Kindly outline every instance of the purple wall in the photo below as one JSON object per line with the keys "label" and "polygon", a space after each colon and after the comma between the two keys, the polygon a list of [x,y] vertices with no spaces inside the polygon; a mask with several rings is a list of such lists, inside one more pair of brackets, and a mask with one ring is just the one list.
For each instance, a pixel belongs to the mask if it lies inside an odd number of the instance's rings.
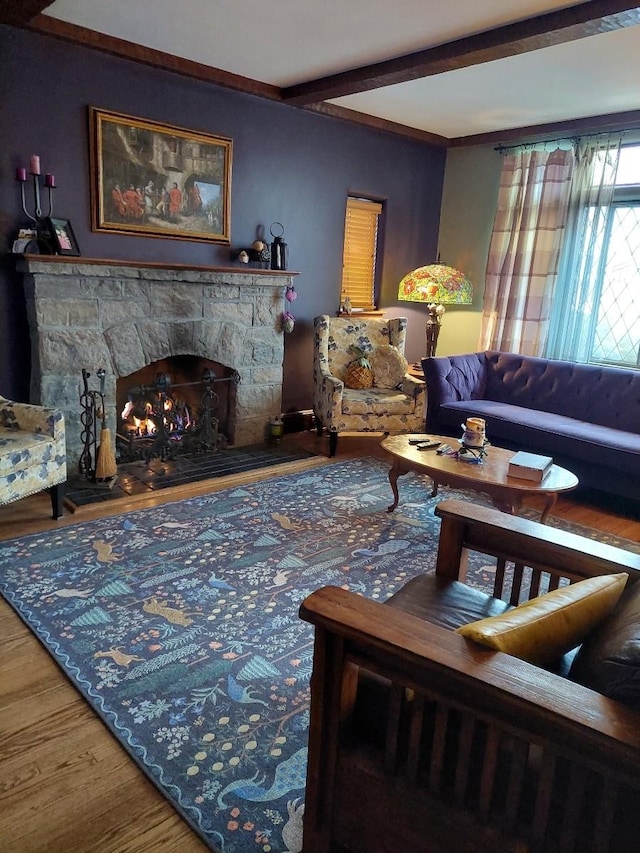
{"label": "purple wall", "polygon": [[[345,198],[354,192],[387,200],[386,208],[381,307],[396,305],[397,282],[409,270],[435,256],[445,158],[445,150],[193,80],[21,30],[0,26],[0,105],[0,242],[8,251],[22,220],[15,167],[28,164],[30,154],[40,154],[43,171],[56,174],[55,214],[71,220],[82,254],[86,257],[160,261],[229,266],[230,248],[206,243],[92,233],[90,223],[88,106],[92,106],[233,138],[231,249],[250,245],[260,224],[283,223],[290,254],[289,269],[301,272],[295,283],[299,296],[294,306],[296,329],[286,338],[284,411],[311,407],[312,383],[312,324],[314,315],[336,312],[339,302]],[[5,254],[0,271],[0,395],[27,400],[29,380],[28,328],[19,278],[13,272],[13,259]],[[424,328],[410,324],[409,335],[423,338]]]}

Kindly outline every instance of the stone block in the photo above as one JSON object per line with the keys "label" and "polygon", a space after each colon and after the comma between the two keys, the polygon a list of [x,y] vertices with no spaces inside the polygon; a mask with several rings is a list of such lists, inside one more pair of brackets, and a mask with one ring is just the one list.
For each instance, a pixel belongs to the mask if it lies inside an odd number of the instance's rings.
{"label": "stone block", "polygon": [[247,381],[255,385],[280,385],[282,382],[282,366],[278,364],[253,367],[248,371]]}
{"label": "stone block", "polygon": [[222,324],[214,347],[211,353],[207,354],[207,357],[226,366],[235,368],[242,372],[242,367],[246,360],[246,331],[243,327],[230,323]]}
{"label": "stone block", "polygon": [[254,311],[253,325],[279,331],[279,319],[280,315],[285,309],[285,301],[281,292],[275,292],[265,295],[261,295],[255,300]]}
{"label": "stone block", "polygon": [[194,353],[195,347],[195,324],[188,322],[174,322],[167,324],[169,339],[170,353],[173,355],[190,355]]}
{"label": "stone block", "polygon": [[202,321],[195,324],[194,334],[196,339],[196,348],[194,352],[196,355],[213,360],[217,360],[215,354],[218,350],[218,341],[221,331],[222,326],[221,322],[213,323]]}
{"label": "stone block", "polygon": [[233,444],[236,447],[242,447],[262,443],[267,435],[268,425],[268,419],[261,417],[255,418],[248,418],[238,422],[236,427]]}
{"label": "stone block", "polygon": [[216,303],[232,301],[240,298],[241,290],[240,286],[233,284],[218,284],[208,285],[204,287],[203,297],[206,304],[211,301]]}
{"label": "stone block", "polygon": [[155,322],[137,323],[138,333],[145,356],[145,361],[140,367],[166,357],[170,354],[169,330],[167,323]]}
{"label": "stone block", "polygon": [[150,316],[150,307],[146,300],[139,301],[133,300],[112,299],[114,300],[101,300],[99,305],[101,326],[104,329],[108,329],[114,326],[119,326],[132,320],[132,318],[145,318]]}
{"label": "stone block", "polygon": [[67,331],[60,330],[52,331],[43,331],[40,336],[39,347],[39,367],[43,374],[59,374],[68,375],[70,367],[76,368],[79,376],[83,367],[89,368],[103,366],[107,369],[111,367],[110,346],[101,335],[97,335],[94,331],[74,329]]}
{"label": "stone block", "polygon": [[37,322],[41,328],[62,327],[78,327],[82,329],[93,328],[99,329],[99,318],[98,301],[94,299],[86,299],[82,300],[61,298],[51,299],[41,299],[36,302]]}
{"label": "stone block", "polygon": [[118,377],[126,376],[142,367],[146,364],[145,356],[135,324],[131,323],[117,327],[113,327],[105,331],[104,337],[110,347],[115,371]]}
{"label": "stone block", "polygon": [[217,303],[211,302],[204,305],[204,319],[211,321],[225,321],[249,328],[253,325],[254,311],[253,306],[249,303],[241,301],[227,301],[229,302]]}
{"label": "stone block", "polygon": [[202,293],[200,287],[190,288],[186,285],[174,284],[171,288],[163,287],[151,288],[149,295],[150,316],[159,319],[198,319],[203,316],[202,299]]}

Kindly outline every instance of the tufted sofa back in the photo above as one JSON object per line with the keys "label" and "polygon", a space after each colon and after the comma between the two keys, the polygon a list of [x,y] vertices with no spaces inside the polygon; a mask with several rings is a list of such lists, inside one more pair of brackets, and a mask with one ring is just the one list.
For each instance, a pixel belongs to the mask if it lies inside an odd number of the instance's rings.
{"label": "tufted sofa back", "polygon": [[484,398],[575,418],[587,422],[632,432],[640,432],[640,371],[615,367],[585,364],[525,356],[511,353],[488,351],[485,355],[485,377]]}
{"label": "tufted sofa back", "polygon": [[442,404],[464,400],[485,399],[571,417],[587,422],[635,433],[640,432],[640,371],[615,367],[584,364],[526,356],[507,352],[487,351],[456,356],[423,359],[422,363],[428,390],[429,423],[437,423],[437,409]]}

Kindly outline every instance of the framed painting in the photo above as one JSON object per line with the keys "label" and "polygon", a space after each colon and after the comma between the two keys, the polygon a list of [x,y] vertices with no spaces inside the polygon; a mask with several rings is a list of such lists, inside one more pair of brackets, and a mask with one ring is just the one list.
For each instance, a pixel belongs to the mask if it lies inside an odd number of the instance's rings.
{"label": "framed painting", "polygon": [[92,227],[93,231],[213,242],[230,244],[230,202],[232,155],[232,139],[153,122],[90,107],[92,202]]}

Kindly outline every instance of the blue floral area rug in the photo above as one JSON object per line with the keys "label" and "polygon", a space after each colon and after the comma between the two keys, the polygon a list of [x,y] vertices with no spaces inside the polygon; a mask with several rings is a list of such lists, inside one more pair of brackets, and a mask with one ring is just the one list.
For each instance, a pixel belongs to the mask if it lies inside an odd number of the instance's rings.
{"label": "blue floral area rug", "polygon": [[[209,846],[220,853],[299,853],[301,849],[313,643],[312,627],[298,619],[299,604],[312,590],[333,583],[382,602],[415,574],[434,569],[439,522],[432,511],[439,500],[451,496],[484,499],[444,489],[438,499],[429,498],[429,480],[412,473],[400,481],[401,504],[393,515],[385,511],[392,498],[385,463],[370,459],[351,460],[204,496],[0,543],[0,591],[42,642],[81,693],[141,767]],[[493,570],[477,554],[470,567],[469,580],[481,587],[492,579]]]}

